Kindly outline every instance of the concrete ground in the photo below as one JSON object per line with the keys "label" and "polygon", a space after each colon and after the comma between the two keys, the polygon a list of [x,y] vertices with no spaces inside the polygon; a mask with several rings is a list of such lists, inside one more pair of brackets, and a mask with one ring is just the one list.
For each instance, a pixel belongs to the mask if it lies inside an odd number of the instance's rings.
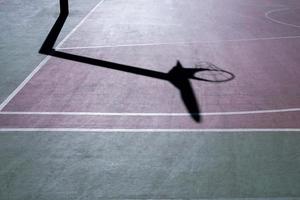
{"label": "concrete ground", "polygon": [[[98,199],[275,199],[300,199],[300,132],[278,131],[233,131],[220,132],[206,130],[199,132],[67,132],[28,131],[26,132],[0,131],[0,200],[35,199],[41,200]],[[1,0],[0,5],[0,102],[3,102],[34,69],[45,56],[38,54],[38,50],[58,15],[58,2],[47,0],[40,1],[36,0]],[[98,2],[98,0],[74,0],[70,2],[72,11],[58,41],[61,41]]]}

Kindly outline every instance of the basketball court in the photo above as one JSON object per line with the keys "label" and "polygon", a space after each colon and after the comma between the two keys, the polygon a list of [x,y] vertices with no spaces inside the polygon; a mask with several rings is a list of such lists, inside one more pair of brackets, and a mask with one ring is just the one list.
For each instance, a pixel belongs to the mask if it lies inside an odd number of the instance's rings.
{"label": "basketball court", "polygon": [[[93,4],[73,27],[68,23],[77,15],[71,1],[69,3],[70,11],[68,16],[66,1],[54,4],[57,9],[48,11],[58,18],[55,24],[48,27],[48,34],[38,41],[41,47],[40,53],[45,55],[40,63],[32,67],[32,70],[3,101],[0,106],[0,130],[6,138],[11,134],[21,134],[27,132],[31,134],[59,135],[63,132],[68,132],[65,137],[72,137],[72,133],[76,134],[92,132],[92,137],[111,138],[110,143],[120,137],[134,137],[133,133],[139,133],[143,146],[156,147],[152,133],[166,141],[168,136],[177,140],[201,141],[212,136],[217,143],[226,138],[238,138],[247,140],[247,137],[255,138],[250,149],[257,153],[255,147],[265,145],[257,137],[267,137],[266,143],[273,141],[272,135],[280,141],[282,137],[288,137],[289,141],[299,141],[300,121],[300,2],[296,0],[281,1],[277,0],[230,0],[226,1],[216,0],[201,1],[197,0],[182,1],[178,0],[126,0],[102,0]],[[130,198],[168,199],[226,197],[242,198],[247,197],[299,197],[299,175],[290,181],[284,180],[290,186],[275,188],[268,190],[252,189],[257,195],[251,195],[251,189],[247,190],[241,189],[210,196],[217,190],[217,186],[210,192],[200,195],[186,185],[181,185],[169,176],[175,185],[163,185],[164,190],[154,190],[155,196],[148,191],[145,196],[133,194],[120,196],[109,195],[105,196],[117,199]],[[186,195],[179,195],[171,189],[188,187]],[[299,159],[299,149],[295,143],[293,160]],[[65,26],[72,27],[65,33]],[[187,133],[187,139],[181,138]],[[145,141],[150,137],[150,144]],[[229,188],[235,188],[231,183]],[[187,151],[187,155],[194,151]],[[265,184],[260,182],[261,188]],[[237,172],[232,169],[231,173]]]}
{"label": "basketball court", "polygon": [[[186,3],[163,1],[159,3],[141,1],[137,3],[101,1],[88,14],[57,46],[57,50],[90,58],[97,59],[162,73],[167,73],[179,62],[185,68],[193,68],[198,65],[212,65],[233,74],[232,80],[219,83],[196,80],[190,80],[200,112],[201,119],[199,124],[192,119],[181,98],[179,90],[167,81],[150,76],[124,72],[122,66],[118,69],[109,69],[66,59],[47,57],[13,93],[1,105],[1,128],[13,128],[82,129],[162,129],[200,129],[205,128],[228,129],[259,129],[271,129],[299,128],[300,114],[299,87],[300,73],[297,69],[300,62],[298,54],[300,33],[298,21],[297,9],[275,4],[263,4],[233,1],[225,5],[218,5],[219,1],[201,2],[193,1]],[[203,71],[196,74],[201,77]]]}

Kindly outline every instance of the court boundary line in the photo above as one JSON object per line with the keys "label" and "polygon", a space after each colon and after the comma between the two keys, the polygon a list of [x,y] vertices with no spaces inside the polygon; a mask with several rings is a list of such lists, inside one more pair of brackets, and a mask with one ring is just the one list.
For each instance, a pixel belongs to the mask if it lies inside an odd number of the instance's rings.
{"label": "court boundary line", "polygon": [[300,35],[295,35],[297,36],[290,36],[270,37],[253,38],[235,39],[224,40],[210,41],[201,41],[183,42],[179,42],[159,43],[146,43],[134,44],[114,45],[99,45],[91,46],[71,47],[62,47],[56,48],[59,50],[67,50],[86,49],[92,49],[111,48],[126,47],[153,46],[173,45],[181,45],[186,46],[184,45],[201,44],[207,44],[226,43],[242,42],[261,41],[272,40],[291,39],[299,39],[300,37]]}
{"label": "court boundary line", "polygon": [[[136,113],[120,113],[98,112],[29,112],[7,111],[2,111],[1,110],[0,115],[49,115],[70,116],[126,116],[130,117],[131,116],[136,117],[134,116],[145,117],[172,117],[190,116],[190,113]],[[292,112],[300,112],[300,108],[287,108],[289,109],[284,109],[264,110],[242,111],[217,112],[207,112],[199,113],[199,115],[204,116],[221,116],[236,115],[240,115],[261,114],[277,113]]]}
{"label": "court boundary line", "polygon": [[197,133],[195,132],[201,133],[205,133],[212,132],[216,133],[233,132],[247,133],[256,132],[268,132],[272,133],[277,132],[300,132],[300,128],[292,128],[274,129],[270,128],[266,129],[267,128],[257,129],[259,128],[253,129],[240,129],[242,128],[234,129],[201,129],[104,129],[90,128],[92,129],[86,128],[0,128],[0,132],[88,132],[103,133],[107,132],[122,133],[126,132],[139,133],[144,132],[153,133],[157,133],[161,132],[166,133],[179,133],[186,132]]}
{"label": "court boundary line", "polygon": [[[265,17],[269,20],[278,24],[279,24],[292,27],[296,28],[300,28],[300,25],[297,25],[284,22],[276,19],[270,16],[273,13],[280,12],[288,10],[291,10],[292,8],[284,7],[286,8],[274,9],[269,11],[265,13]],[[298,8],[293,8],[295,9],[300,9]]]}
{"label": "court boundary line", "polygon": [[[50,56],[46,56],[37,66],[21,83],[0,105],[0,113],[8,103],[19,93],[32,78],[47,62],[52,57]],[[106,0],[100,0],[88,13],[72,30],[68,33],[56,47],[57,48],[58,48],[63,45],[64,42],[80,27],[95,10]]]}

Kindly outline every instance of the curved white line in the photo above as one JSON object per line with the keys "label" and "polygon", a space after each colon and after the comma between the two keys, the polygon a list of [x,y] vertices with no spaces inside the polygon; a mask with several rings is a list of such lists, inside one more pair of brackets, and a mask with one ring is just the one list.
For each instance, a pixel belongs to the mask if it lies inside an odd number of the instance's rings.
{"label": "curved white line", "polygon": [[[175,117],[190,116],[190,113],[112,113],[92,112],[0,112],[0,115],[46,115],[67,116],[119,116],[138,117]],[[216,116],[235,115],[239,115],[260,114],[278,113],[289,112],[300,112],[300,108],[291,108],[287,109],[283,109],[265,110],[243,111],[223,112],[212,112],[200,113],[201,116]]]}
{"label": "curved white line", "polygon": [[275,19],[270,16],[272,13],[285,11],[287,10],[291,10],[291,8],[279,8],[281,9],[277,9],[271,10],[265,13],[265,17],[270,20],[274,22],[282,25],[289,26],[297,28],[300,28],[300,25],[297,25],[288,23]]}

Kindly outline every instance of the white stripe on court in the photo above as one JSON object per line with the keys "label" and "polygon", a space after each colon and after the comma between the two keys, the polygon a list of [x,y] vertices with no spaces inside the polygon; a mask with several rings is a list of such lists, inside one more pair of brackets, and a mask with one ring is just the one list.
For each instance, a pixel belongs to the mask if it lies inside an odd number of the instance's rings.
{"label": "white stripe on court", "polygon": [[[0,111],[2,111],[7,104],[16,96],[19,92],[32,78],[47,62],[51,57],[52,56],[46,56],[41,62],[26,78],[8,97],[0,104]],[[64,42],[79,28],[94,11],[105,1],[103,0],[101,0],[77,25],[71,31],[57,46],[56,48],[57,48],[61,47]]]}
{"label": "white stripe on court", "polygon": [[[75,116],[126,116],[131,117],[129,116],[136,117],[134,116],[141,117],[173,117],[190,116],[190,113],[114,113],[92,112],[5,112],[1,111],[0,115],[44,115]],[[204,116],[214,116],[235,115],[239,115],[260,114],[280,113],[287,112],[300,112],[300,108],[289,108],[287,109],[283,109],[265,110],[243,111],[221,112],[215,112],[199,113],[199,115]]]}
{"label": "white stripe on court", "polygon": [[50,58],[50,56],[46,56],[46,58],[44,58],[41,62],[26,78],[10,95],[0,104],[0,113],[6,105],[14,98],[17,94],[31,79],[45,64]]}
{"label": "white stripe on court", "polygon": [[63,50],[67,50],[86,49],[92,49],[109,48],[126,47],[130,47],[149,46],[153,46],[172,45],[180,45],[185,46],[183,45],[202,44],[206,44],[225,43],[244,42],[259,41],[273,40],[290,39],[298,39],[300,38],[300,34],[299,36],[289,36],[275,37],[271,37],[251,38],[235,39],[223,40],[201,41],[181,42],[159,43],[144,43],[138,44],[110,45],[102,45],[88,46],[72,47],[68,47],[58,48],[56,49]]}
{"label": "white stripe on court", "polygon": [[0,132],[103,132],[113,132],[117,133],[130,132],[134,133],[145,132],[151,132],[155,133],[156,132],[174,133],[191,132],[195,133],[221,132],[228,132],[239,132],[243,133],[252,132],[273,132],[271,133],[278,132],[300,132],[300,129],[287,128],[283,129],[97,129],[75,128],[0,128]]}
{"label": "white stripe on court", "polygon": [[[297,25],[288,23],[275,19],[270,16],[273,13],[280,12],[288,10],[291,10],[291,8],[279,8],[281,9],[277,9],[271,10],[265,13],[265,17],[270,20],[276,23],[287,26],[298,28],[300,28],[300,25]],[[296,8],[294,9],[298,9],[300,8]]]}
{"label": "white stripe on court", "polygon": [[106,0],[102,0],[91,10],[90,11],[77,25],[76,27],[75,25],[75,28],[71,30],[71,32],[59,43],[56,48],[60,48],[67,39],[69,39],[70,36],[81,26],[94,11]]}

